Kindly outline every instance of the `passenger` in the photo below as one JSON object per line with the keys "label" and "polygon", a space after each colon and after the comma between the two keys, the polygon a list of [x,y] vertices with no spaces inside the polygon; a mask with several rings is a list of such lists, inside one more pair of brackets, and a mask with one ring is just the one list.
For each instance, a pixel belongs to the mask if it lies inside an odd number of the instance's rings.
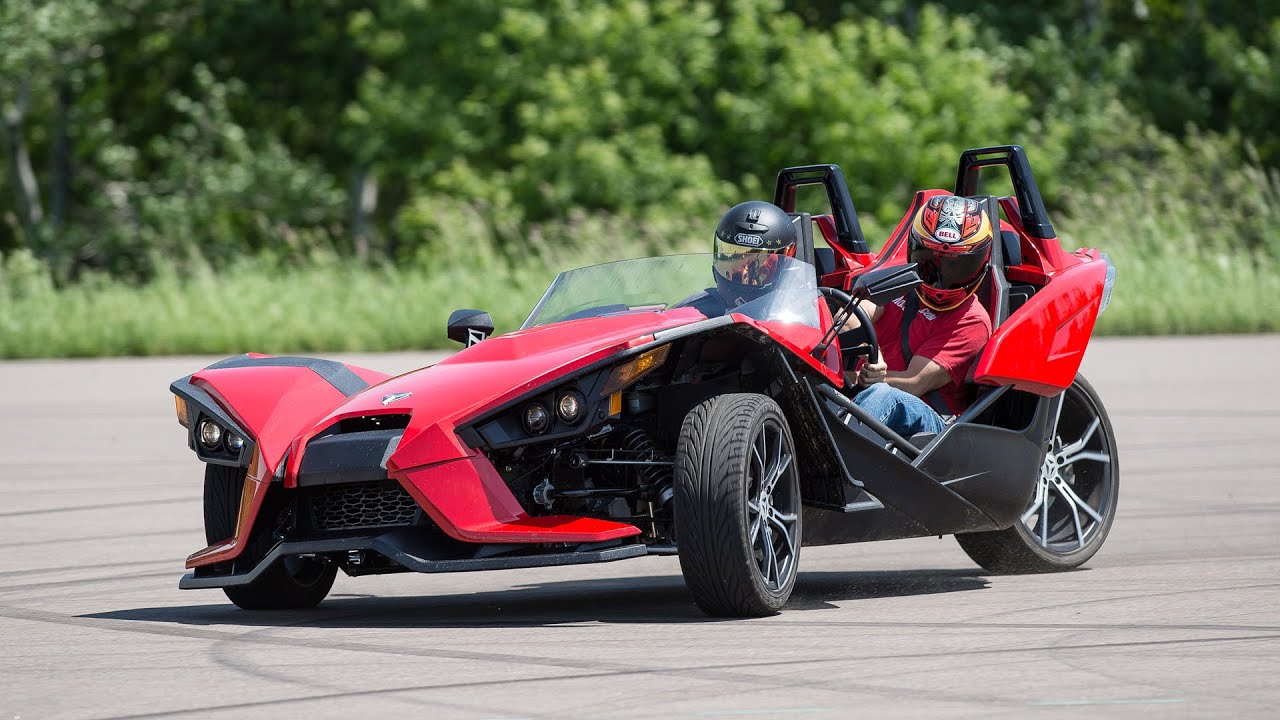
{"label": "passenger", "polygon": [[988,267],[994,234],[992,220],[980,202],[957,196],[933,196],[914,218],[910,231],[908,261],[916,263],[922,282],[917,291],[879,308],[867,301],[862,304],[874,324],[882,355],[877,363],[866,363],[859,371],[845,373],[849,383],[860,390],[853,400],[862,408],[904,437],[925,432],[939,432],[946,426],[942,415],[958,415],[971,403],[971,389],[965,385],[969,370],[993,331],[989,315],[974,294]]}

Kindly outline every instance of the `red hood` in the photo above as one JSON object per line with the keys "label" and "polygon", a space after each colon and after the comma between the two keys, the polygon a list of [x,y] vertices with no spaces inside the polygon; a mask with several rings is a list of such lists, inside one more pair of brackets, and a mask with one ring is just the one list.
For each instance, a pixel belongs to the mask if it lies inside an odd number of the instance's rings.
{"label": "red hood", "polygon": [[[575,320],[527,329],[489,339],[459,352],[435,365],[398,376],[348,398],[297,440],[303,446],[311,437],[341,419],[363,415],[410,412],[412,417],[400,444],[389,460],[389,468],[407,469],[475,454],[455,437],[453,429],[461,421],[525,393],[552,380],[621,351],[639,339],[659,331],[706,319],[702,314],[688,307],[661,313],[648,312]],[[301,459],[296,451],[291,457],[288,478],[294,477]],[[384,405],[383,399],[398,393],[412,394]]]}

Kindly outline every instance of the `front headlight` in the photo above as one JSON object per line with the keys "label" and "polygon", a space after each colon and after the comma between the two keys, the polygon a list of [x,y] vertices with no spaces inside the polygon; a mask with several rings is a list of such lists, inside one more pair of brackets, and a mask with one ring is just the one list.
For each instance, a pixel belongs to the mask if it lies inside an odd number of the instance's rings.
{"label": "front headlight", "polygon": [[558,396],[556,404],[557,414],[562,421],[569,424],[574,424],[582,418],[584,402],[580,395],[575,391],[567,391],[562,393]]}
{"label": "front headlight", "polygon": [[204,446],[211,449],[219,446],[223,436],[223,429],[217,424],[209,420],[203,420],[200,424],[198,433],[200,441]]}
{"label": "front headlight", "polygon": [[531,434],[536,435],[541,434],[547,430],[550,424],[550,415],[545,407],[540,403],[535,402],[527,406],[524,411],[523,418],[524,428]]}

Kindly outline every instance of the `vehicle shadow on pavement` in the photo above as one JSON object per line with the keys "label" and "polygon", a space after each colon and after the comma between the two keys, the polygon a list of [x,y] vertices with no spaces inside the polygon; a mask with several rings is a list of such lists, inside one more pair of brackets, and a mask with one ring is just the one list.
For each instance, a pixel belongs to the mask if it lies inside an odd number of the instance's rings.
{"label": "vehicle shadow on pavement", "polygon": [[[509,590],[447,595],[403,596],[332,595],[316,609],[283,611],[241,611],[219,596],[216,604],[140,608],[81,615],[86,618],[198,625],[272,626],[300,625],[325,628],[409,628],[536,627],[586,622],[625,623],[693,623],[733,621],[705,616],[695,607],[680,575],[566,581],[520,586]],[[839,605],[864,600],[977,590],[989,586],[980,569],[958,570],[835,572],[801,572],[785,612],[835,609]]]}

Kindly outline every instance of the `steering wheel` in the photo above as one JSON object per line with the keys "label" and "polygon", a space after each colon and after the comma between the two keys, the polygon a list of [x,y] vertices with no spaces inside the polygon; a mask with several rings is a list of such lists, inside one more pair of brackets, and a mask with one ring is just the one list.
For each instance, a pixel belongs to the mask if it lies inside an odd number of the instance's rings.
{"label": "steering wheel", "polygon": [[874,326],[865,312],[860,306],[848,293],[834,287],[819,286],[818,290],[823,296],[837,304],[839,310],[833,311],[833,319],[839,321],[842,325],[850,313],[858,319],[861,326],[858,330],[863,332],[868,346],[868,357],[870,362],[874,363],[879,361],[880,355],[880,348]]}

